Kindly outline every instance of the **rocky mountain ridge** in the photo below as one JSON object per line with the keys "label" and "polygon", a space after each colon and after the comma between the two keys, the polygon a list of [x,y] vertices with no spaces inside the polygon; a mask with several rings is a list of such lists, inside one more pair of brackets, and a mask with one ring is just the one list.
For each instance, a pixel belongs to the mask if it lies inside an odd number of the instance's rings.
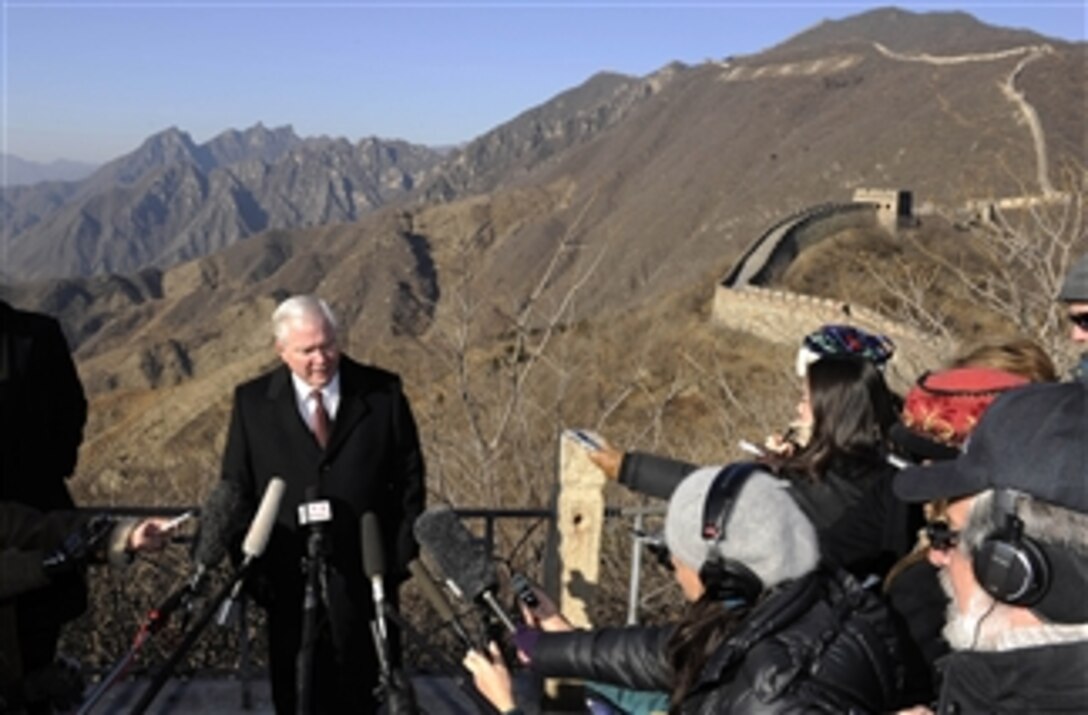
{"label": "rocky mountain ridge", "polygon": [[163,268],[213,253],[258,232],[274,228],[293,228],[353,221],[374,208],[406,196],[443,157],[439,152],[405,142],[367,138],[356,143],[328,138],[299,139],[289,126],[271,130],[258,125],[244,131],[229,130],[203,144],[196,144],[187,133],[173,127],[150,137],[135,151],[108,163],[82,182],[54,182],[28,187],[9,187],[3,191],[0,212],[7,228],[5,275],[25,279],[133,272],[148,267]]}
{"label": "rocky mountain ridge", "polygon": [[92,163],[63,159],[59,159],[48,162],[36,162],[11,154],[0,152],[0,186],[31,185],[48,181],[75,181],[90,175],[98,166]]}
{"label": "rocky mountain ridge", "polygon": [[[1085,46],[1059,44],[1021,68],[1020,40],[1001,28],[966,26],[968,53],[957,47],[910,46],[909,38],[939,36],[945,15],[887,12],[892,30],[872,30],[880,39],[896,33],[902,40],[883,53],[861,31],[880,25],[881,13],[828,24],[760,54],[667,69],[655,78],[595,77],[571,95],[526,113],[451,156],[416,187],[438,187],[438,172],[457,167],[436,199],[408,192],[352,221],[297,230],[265,230],[195,260],[118,275],[19,283],[0,290],[12,303],[60,315],[73,341],[80,370],[96,404],[84,465],[90,473],[144,474],[158,469],[213,470],[232,385],[274,362],[266,323],[274,302],[292,292],[317,292],[331,301],[345,323],[350,354],[403,373],[413,401],[434,428],[430,450],[456,449],[462,424],[460,369],[470,366],[497,377],[550,348],[545,339],[554,335],[565,352],[540,369],[543,393],[569,395],[569,406],[540,408],[539,415],[593,425],[624,390],[649,398],[686,364],[678,355],[743,350],[745,338],[730,334],[719,343],[700,326],[715,285],[751,241],[784,216],[827,201],[848,201],[857,188],[907,188],[932,209],[919,231],[977,198],[1038,195],[1039,154],[1020,108],[1002,89],[1015,72],[1014,87],[1038,115],[1053,183],[1085,150],[1081,110],[1085,96]],[[235,163],[214,181],[251,185],[294,165],[296,146],[271,167],[259,161]],[[203,171],[190,162],[154,177],[177,188],[159,193],[199,195]],[[861,280],[836,261],[840,273],[820,277],[829,290],[853,295]],[[957,58],[995,52],[993,58],[935,64],[911,59],[917,54]],[[722,362],[721,371],[751,369],[753,361]],[[321,167],[342,173],[350,169],[329,160]],[[774,352],[757,342],[751,351]],[[503,395],[506,382],[488,389]],[[320,215],[326,203],[306,208]]]}

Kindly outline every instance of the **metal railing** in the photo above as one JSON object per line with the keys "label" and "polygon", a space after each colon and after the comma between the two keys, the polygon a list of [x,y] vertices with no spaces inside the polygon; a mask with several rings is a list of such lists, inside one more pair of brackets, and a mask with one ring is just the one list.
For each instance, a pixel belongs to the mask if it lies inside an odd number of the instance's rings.
{"label": "metal railing", "polygon": [[[645,517],[661,515],[666,511],[664,505],[605,507],[605,519],[621,519],[630,521],[630,527],[622,531],[631,537],[630,554],[630,567],[627,586],[627,624],[638,623],[643,563],[643,545],[655,541],[655,537],[644,532]],[[498,522],[505,520],[544,520],[547,525],[547,542],[544,552],[545,559],[558,558],[555,543],[557,522],[555,508],[496,509],[471,507],[453,509],[463,521],[483,521],[482,538],[488,553],[495,554]],[[238,679],[242,709],[251,709],[251,680],[254,674],[247,634],[247,620],[244,616],[249,609],[242,610],[243,617],[236,620],[237,629],[238,657],[234,668],[216,669],[216,672],[231,674]],[[81,512],[123,517],[175,516],[191,510],[199,515],[199,506],[179,506],[159,507],[115,505],[103,507],[84,507]],[[193,537],[178,536],[174,543],[190,543]]]}

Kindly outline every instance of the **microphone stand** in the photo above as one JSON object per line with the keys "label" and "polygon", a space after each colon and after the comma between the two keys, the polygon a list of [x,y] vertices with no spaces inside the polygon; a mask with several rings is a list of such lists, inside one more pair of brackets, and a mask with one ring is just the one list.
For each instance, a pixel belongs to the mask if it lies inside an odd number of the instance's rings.
{"label": "microphone stand", "polygon": [[219,607],[228,598],[235,587],[243,585],[249,572],[248,565],[244,565],[235,575],[218,590],[168,659],[157,670],[152,680],[131,712],[135,715],[145,712],[170,676],[173,670],[199,637],[208,624],[214,618]]}
{"label": "microphone stand", "polygon": [[415,715],[418,711],[410,684],[406,682],[403,675],[399,670],[392,667],[387,638],[383,631],[378,617],[370,621],[371,631],[379,661],[379,682],[378,689],[381,698],[386,704],[389,715]]}
{"label": "microphone stand", "polygon": [[313,671],[315,647],[319,631],[319,617],[321,608],[328,610],[327,572],[324,539],[321,527],[313,524],[307,540],[307,554],[305,558],[305,571],[306,577],[304,594],[300,648],[296,662],[296,684],[299,712],[306,715],[313,711]]}
{"label": "microphone stand", "polygon": [[87,715],[104,695],[120,678],[124,674],[135,657],[149,639],[163,628],[175,610],[182,606],[189,607],[194,591],[192,581],[187,581],[169,596],[157,607],[150,609],[138,630],[128,651],[124,654],[95,688],[78,710],[76,715]]}

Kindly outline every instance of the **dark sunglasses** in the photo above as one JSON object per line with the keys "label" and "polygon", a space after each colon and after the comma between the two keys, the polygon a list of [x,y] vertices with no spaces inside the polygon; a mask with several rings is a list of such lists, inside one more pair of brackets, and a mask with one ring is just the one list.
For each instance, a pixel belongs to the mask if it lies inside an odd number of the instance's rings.
{"label": "dark sunglasses", "polygon": [[1088,330],[1088,312],[1083,313],[1071,314],[1068,315],[1069,320],[1079,328],[1083,330]]}
{"label": "dark sunglasses", "polygon": [[944,521],[930,521],[925,526],[925,532],[930,548],[939,551],[944,552],[956,547],[960,541],[961,531],[951,529],[948,523]]}

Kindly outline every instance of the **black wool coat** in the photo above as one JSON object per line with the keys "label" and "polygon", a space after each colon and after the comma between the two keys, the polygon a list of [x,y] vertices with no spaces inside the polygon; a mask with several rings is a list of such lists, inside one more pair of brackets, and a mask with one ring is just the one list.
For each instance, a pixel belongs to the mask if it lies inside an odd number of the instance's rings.
{"label": "black wool coat", "polygon": [[[366,511],[377,515],[383,542],[386,587],[394,601],[397,584],[407,576],[407,564],[419,554],[411,527],[425,506],[424,464],[414,419],[397,375],[341,357],[339,368],[341,399],[326,449],[321,448],[299,412],[289,370],[283,365],[237,388],[222,466],[222,478],[236,482],[245,496],[248,514],[255,510],[271,479],[282,476],[287,485],[266,553],[258,561],[253,593],[269,612],[273,680],[289,680],[298,646],[304,588],[303,557],[306,551],[306,530],[298,525],[298,506],[306,502],[308,489],[331,504],[332,516],[326,539],[328,549],[328,631],[336,661],[345,668],[341,684],[346,691],[355,682],[364,668],[374,673],[374,653],[369,626],[373,613],[370,585],[362,570],[360,519]],[[291,684],[274,681],[274,690]]]}

